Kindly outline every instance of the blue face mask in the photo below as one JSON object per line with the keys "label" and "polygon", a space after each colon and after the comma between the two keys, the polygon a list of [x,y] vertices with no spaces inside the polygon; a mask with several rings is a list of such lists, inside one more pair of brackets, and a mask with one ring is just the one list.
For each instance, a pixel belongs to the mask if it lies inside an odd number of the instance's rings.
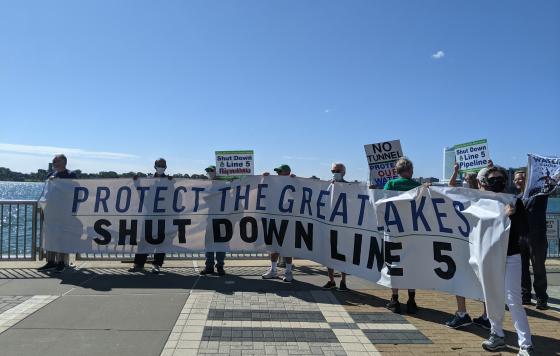
{"label": "blue face mask", "polygon": [[339,182],[343,180],[343,174],[339,172],[335,172],[337,173],[333,173],[333,179],[334,181],[338,181]]}

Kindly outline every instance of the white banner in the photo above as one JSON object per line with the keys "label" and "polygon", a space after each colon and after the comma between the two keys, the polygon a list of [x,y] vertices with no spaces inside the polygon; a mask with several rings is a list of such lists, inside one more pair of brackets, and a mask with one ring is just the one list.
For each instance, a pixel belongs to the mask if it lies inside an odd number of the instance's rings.
{"label": "white banner", "polygon": [[528,161],[526,185],[523,198],[525,199],[538,194],[552,194],[560,185],[560,158],[556,157],[545,157],[532,154],[528,154]]}
{"label": "white banner", "polygon": [[509,220],[504,214],[504,206],[513,196],[460,188],[436,187],[421,187],[405,193],[368,189],[364,183],[333,183],[311,179],[271,176],[254,176],[231,182],[161,178],[76,180],[56,179],[48,182],[44,206],[45,216],[44,241],[46,250],[73,253],[129,253],[225,251],[269,251],[311,260],[336,269],[389,287],[435,289],[479,299],[483,296],[479,280],[489,274],[493,286],[499,286],[500,271],[504,269]]}

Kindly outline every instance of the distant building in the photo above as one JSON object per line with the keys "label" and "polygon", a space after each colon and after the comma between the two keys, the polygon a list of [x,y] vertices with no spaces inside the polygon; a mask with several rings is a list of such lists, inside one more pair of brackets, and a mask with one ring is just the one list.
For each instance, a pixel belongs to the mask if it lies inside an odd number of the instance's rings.
{"label": "distant building", "polygon": [[454,171],[455,155],[455,150],[451,147],[446,147],[445,149],[444,147],[443,162],[443,177],[442,182],[444,183],[448,183]]}

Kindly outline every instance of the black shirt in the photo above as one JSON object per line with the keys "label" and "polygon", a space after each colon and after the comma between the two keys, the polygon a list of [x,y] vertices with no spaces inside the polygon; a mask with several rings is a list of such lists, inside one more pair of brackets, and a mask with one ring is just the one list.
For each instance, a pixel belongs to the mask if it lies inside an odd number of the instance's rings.
{"label": "black shirt", "polygon": [[511,256],[516,254],[520,254],[520,238],[527,235],[529,228],[527,214],[525,208],[521,199],[516,199],[515,208],[515,213],[510,216],[511,224],[509,237],[508,246],[507,256]]}
{"label": "black shirt", "polygon": [[47,177],[47,178],[51,178],[51,177],[55,178],[68,179],[76,179],[77,177],[75,173],[70,171],[67,169],[65,169],[65,170],[61,172],[55,171],[50,172]]}

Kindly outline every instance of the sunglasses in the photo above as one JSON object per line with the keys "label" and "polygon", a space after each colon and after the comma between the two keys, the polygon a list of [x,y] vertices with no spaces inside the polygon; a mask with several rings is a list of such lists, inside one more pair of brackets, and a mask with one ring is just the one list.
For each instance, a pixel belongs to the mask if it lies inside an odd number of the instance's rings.
{"label": "sunglasses", "polygon": [[497,183],[503,183],[505,182],[505,178],[503,177],[490,177],[492,178],[488,178],[488,183],[491,185],[493,185]]}

